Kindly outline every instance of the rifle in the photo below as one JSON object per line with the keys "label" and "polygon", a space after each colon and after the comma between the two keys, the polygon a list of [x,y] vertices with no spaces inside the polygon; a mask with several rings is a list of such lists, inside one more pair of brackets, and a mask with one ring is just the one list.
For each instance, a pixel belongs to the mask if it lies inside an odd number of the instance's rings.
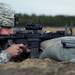
{"label": "rifle", "polygon": [[[38,58],[40,54],[40,43],[45,40],[51,39],[60,36],[55,33],[41,33],[41,32],[38,32],[39,30],[42,30],[42,26],[41,25],[37,25],[37,24],[29,24],[25,27],[27,31],[28,30],[30,32],[17,33],[9,36],[3,36],[3,35],[0,35],[0,43],[2,41],[3,42],[4,41],[5,42],[5,41],[8,41],[8,43],[6,43],[5,47],[3,46],[3,48],[6,48],[9,46],[14,42],[14,43],[23,43],[23,44],[27,44],[29,49],[30,48],[31,50],[30,56],[31,58]],[[3,45],[4,45],[4,44]]]}

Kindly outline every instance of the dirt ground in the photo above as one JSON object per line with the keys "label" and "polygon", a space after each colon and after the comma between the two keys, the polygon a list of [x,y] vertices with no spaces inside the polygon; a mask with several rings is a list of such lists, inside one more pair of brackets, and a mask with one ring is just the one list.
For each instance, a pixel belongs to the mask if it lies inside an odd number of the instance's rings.
{"label": "dirt ground", "polygon": [[44,27],[43,30],[46,31],[55,32],[59,30],[60,31],[61,30],[65,30],[65,28],[61,27]]}
{"label": "dirt ground", "polygon": [[20,63],[16,63],[12,62],[11,64],[11,62],[6,64],[1,64],[0,67],[0,75],[75,75],[75,64],[74,63],[70,63],[65,61],[66,62],[57,62],[53,60],[47,59],[42,60],[40,59],[28,59]]}
{"label": "dirt ground", "polygon": [[[43,30],[44,31],[52,32],[61,31],[65,31],[65,28],[63,27],[44,27]],[[73,34],[74,36],[75,34],[75,27],[72,28]]]}

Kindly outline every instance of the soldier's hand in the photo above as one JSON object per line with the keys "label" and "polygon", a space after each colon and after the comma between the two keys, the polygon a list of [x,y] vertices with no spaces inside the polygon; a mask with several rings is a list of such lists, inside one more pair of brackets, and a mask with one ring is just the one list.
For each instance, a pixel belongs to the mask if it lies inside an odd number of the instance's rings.
{"label": "soldier's hand", "polygon": [[8,48],[5,50],[12,55],[10,56],[16,56],[23,52],[23,48],[24,50],[28,47],[23,44],[14,44],[12,45]]}

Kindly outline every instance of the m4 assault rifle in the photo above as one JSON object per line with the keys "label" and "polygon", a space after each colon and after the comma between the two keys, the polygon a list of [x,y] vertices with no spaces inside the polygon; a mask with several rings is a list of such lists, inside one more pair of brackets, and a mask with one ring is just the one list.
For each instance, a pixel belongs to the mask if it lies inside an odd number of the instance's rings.
{"label": "m4 assault rifle", "polygon": [[[28,32],[21,32],[23,33],[20,32],[13,35],[7,36],[0,35],[0,42],[1,44],[4,49],[11,45],[13,43],[21,43],[26,44],[29,46],[27,47],[31,49],[30,57],[33,58],[38,58],[40,54],[40,43],[45,40],[50,39],[57,37],[64,36],[62,35],[58,35],[55,33],[41,33],[40,30],[42,30],[42,25],[36,24],[27,24],[29,25],[25,25],[27,26],[25,27],[27,31],[28,29]],[[4,45],[4,44],[5,44],[6,45]],[[3,45],[2,45],[2,44],[3,44]]]}

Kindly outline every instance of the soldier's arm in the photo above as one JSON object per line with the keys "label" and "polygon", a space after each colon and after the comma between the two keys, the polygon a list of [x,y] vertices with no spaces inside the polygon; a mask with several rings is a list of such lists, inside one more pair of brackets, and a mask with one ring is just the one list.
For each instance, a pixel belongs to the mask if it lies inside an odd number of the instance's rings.
{"label": "soldier's arm", "polygon": [[14,44],[8,48],[0,53],[0,63],[4,63],[8,62],[11,58],[12,57],[13,57],[20,54],[22,51],[23,53],[23,49],[21,49],[26,47],[22,44]]}
{"label": "soldier's arm", "polygon": [[9,61],[11,57],[11,54],[9,53],[5,50],[1,52],[0,55],[0,64],[3,63],[5,63]]}

